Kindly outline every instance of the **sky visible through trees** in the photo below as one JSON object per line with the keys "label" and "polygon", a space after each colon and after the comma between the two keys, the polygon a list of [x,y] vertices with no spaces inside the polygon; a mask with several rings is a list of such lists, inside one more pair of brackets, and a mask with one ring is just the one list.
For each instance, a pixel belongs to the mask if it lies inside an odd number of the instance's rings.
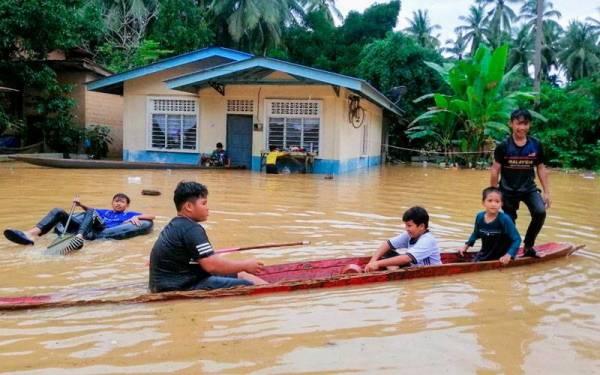
{"label": "sky visible through trees", "polygon": [[[413,11],[420,9],[425,9],[429,11],[429,16],[433,24],[439,24],[442,29],[438,32],[441,33],[440,41],[444,41],[455,37],[454,33],[454,29],[461,24],[459,16],[467,14],[469,7],[475,2],[472,0],[402,0],[400,13],[397,28],[399,30],[406,28],[410,24],[406,19],[411,17]],[[555,9],[562,13],[562,17],[559,22],[563,28],[567,27],[570,20],[575,19],[583,22],[587,16],[593,16],[597,14],[596,9],[600,6],[600,2],[596,0],[581,0],[577,1],[569,0],[552,0]],[[343,0],[336,2],[336,6],[344,16],[350,11],[354,10],[361,12],[372,4],[385,2],[381,0]],[[520,6],[516,7],[512,4],[513,9],[519,10]]]}

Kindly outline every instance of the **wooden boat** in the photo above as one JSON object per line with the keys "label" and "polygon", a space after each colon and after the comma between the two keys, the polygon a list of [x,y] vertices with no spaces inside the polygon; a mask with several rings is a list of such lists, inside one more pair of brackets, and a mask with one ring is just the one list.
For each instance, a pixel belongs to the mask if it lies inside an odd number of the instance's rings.
{"label": "wooden boat", "polygon": [[[345,273],[341,272],[349,265],[363,266],[369,261],[370,257],[356,257],[299,262],[267,266],[259,276],[271,283],[267,285],[243,287],[207,291],[200,290],[144,294],[136,297],[116,298],[81,298],[68,300],[61,294],[24,297],[0,297],[0,310],[17,310],[35,308],[68,307],[95,305],[144,303],[186,299],[198,299],[234,296],[245,296],[287,292],[310,289],[352,286],[375,283],[426,277],[449,276],[458,274],[529,265],[569,256],[581,247],[566,243],[548,243],[536,247],[540,258],[522,257],[522,248],[517,259],[504,266],[498,261],[472,262],[475,253],[468,253],[462,258],[456,253],[442,253],[442,264],[434,266],[408,267],[396,270],[365,273]],[[100,292],[96,290],[92,295],[97,296]]]}
{"label": "wooden boat", "polygon": [[0,154],[2,155],[17,154],[28,154],[35,153],[40,151],[42,147],[42,142],[22,147],[0,147]]}
{"label": "wooden boat", "polygon": [[9,157],[14,160],[40,166],[57,168],[80,169],[244,169],[244,168],[235,166],[227,168],[219,167],[210,167],[198,165],[173,163],[163,163],[133,162],[113,160],[70,159],[66,159],[54,157],[25,155],[10,155]]}

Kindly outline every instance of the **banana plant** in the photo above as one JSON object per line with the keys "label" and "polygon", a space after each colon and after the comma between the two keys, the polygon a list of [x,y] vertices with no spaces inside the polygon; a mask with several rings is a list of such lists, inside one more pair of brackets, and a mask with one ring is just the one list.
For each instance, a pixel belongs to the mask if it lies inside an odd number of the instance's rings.
{"label": "banana plant", "polygon": [[[536,93],[519,91],[507,93],[505,87],[509,77],[519,70],[519,64],[506,72],[509,46],[505,44],[493,51],[485,46],[480,46],[472,58],[441,65],[430,62],[425,62],[427,66],[437,72],[450,88],[452,93],[447,95],[436,93],[426,95],[416,99],[414,102],[434,98],[434,105],[428,111],[419,116],[409,124],[407,135],[412,138],[431,137],[438,140],[447,153],[447,147],[453,143],[461,145],[461,151],[473,153],[465,159],[469,163],[475,162],[489,139],[498,140],[509,133],[508,122],[510,112],[516,108],[519,101],[533,101]],[[534,117],[547,121],[540,114],[531,111]]]}

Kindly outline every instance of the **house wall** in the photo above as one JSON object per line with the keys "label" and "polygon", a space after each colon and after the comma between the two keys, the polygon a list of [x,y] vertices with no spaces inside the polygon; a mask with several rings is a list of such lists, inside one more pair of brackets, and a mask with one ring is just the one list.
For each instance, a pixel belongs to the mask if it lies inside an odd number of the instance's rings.
{"label": "house wall", "polygon": [[[381,145],[383,109],[362,97],[359,105],[365,109],[366,117],[364,122],[359,128],[355,128],[349,121],[348,117],[349,105],[348,97],[355,94],[345,89],[341,90],[340,97],[336,99],[336,123],[338,124],[335,138],[338,150],[335,160],[327,160],[316,166],[317,172],[324,173],[343,173],[352,170],[371,167],[381,163],[380,151]],[[363,143],[364,126],[368,127],[368,145],[367,152],[363,153],[362,143]]]}
{"label": "house wall", "polygon": [[[110,128],[110,134],[112,141],[109,147],[109,152],[108,156],[111,158],[121,158],[123,149],[123,111],[124,101],[122,96],[90,91],[86,91],[85,123],[86,127],[92,125],[102,125]],[[94,75],[88,74],[88,82],[96,78]]]}
{"label": "house wall", "polygon": [[283,85],[232,85],[226,87],[226,95],[222,96],[215,90],[211,88],[206,88],[199,90],[201,131],[200,132],[200,151],[205,152],[212,151],[216,142],[221,141],[227,149],[226,138],[227,100],[236,99],[243,99],[254,100],[253,123],[263,123],[263,131],[253,131],[253,145],[252,149],[253,163],[253,169],[259,170],[261,151],[267,150],[267,101],[271,99],[306,100],[320,100],[322,105],[319,158],[335,159],[337,154],[334,142],[334,136],[336,121],[336,95],[330,86],[307,85],[303,86],[295,85],[291,86]]}
{"label": "house wall", "polygon": [[[196,94],[168,89],[164,83],[165,80],[228,62],[229,60],[221,58],[213,58],[159,72],[124,82],[123,140],[123,160],[134,161],[164,162],[197,164],[200,158],[198,153],[151,151],[147,150],[147,106],[149,97],[160,96],[194,98]],[[201,138],[202,134],[201,127],[198,132]]]}
{"label": "house wall", "polygon": [[[227,99],[246,99],[254,101],[253,123],[263,124],[263,131],[253,131],[252,170],[260,170],[260,152],[266,150],[267,130],[267,101],[271,99],[310,100],[321,100],[322,106],[319,154],[314,166],[314,173],[342,173],[353,169],[369,167],[380,163],[380,154],[382,123],[382,109],[365,99],[361,99],[361,104],[368,113],[366,122],[369,127],[369,147],[366,154],[362,155],[362,144],[363,128],[354,129],[348,121],[348,91],[341,89],[339,98],[330,85],[227,85],[224,97],[211,87],[202,88],[196,93],[190,93],[168,89],[162,81],[186,73],[199,70],[199,66],[186,66],[154,74],[124,82],[123,146],[123,160],[135,161],[168,162],[198,164],[202,153],[210,153],[217,142],[222,142],[226,149]],[[168,152],[147,150],[148,118],[147,113],[148,98],[153,96],[198,98],[199,123],[198,132],[198,152]],[[287,79],[292,77],[279,73],[268,76],[272,79]]]}
{"label": "house wall", "polygon": [[121,157],[122,153],[123,135],[123,97],[117,95],[113,95],[89,91],[86,90],[85,83],[98,79],[98,75],[89,72],[81,71],[74,71],[70,72],[60,71],[58,74],[58,81],[62,84],[69,84],[73,85],[70,95],[75,101],[75,105],[73,112],[77,124],[82,127],[86,127],[90,125],[102,125],[110,128],[110,134],[112,138],[112,142],[109,148],[109,157],[116,158]]}

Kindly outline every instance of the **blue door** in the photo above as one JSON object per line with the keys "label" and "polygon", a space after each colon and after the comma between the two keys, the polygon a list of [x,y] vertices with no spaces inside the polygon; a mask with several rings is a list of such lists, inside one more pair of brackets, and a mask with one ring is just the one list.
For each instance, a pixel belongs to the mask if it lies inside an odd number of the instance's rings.
{"label": "blue door", "polygon": [[252,116],[244,115],[227,115],[227,150],[232,166],[243,166],[251,170],[252,158]]}

